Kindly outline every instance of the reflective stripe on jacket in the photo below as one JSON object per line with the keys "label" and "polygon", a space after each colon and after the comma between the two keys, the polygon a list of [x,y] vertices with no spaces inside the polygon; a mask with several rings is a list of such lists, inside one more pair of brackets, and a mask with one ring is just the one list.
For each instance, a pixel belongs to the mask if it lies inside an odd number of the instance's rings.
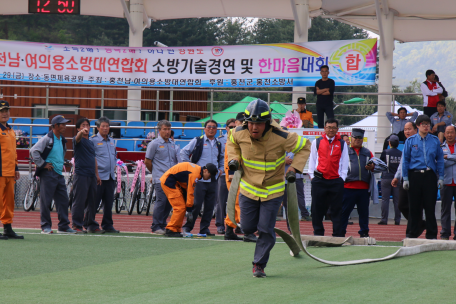
{"label": "reflective stripe on jacket", "polygon": [[277,123],[272,122],[270,127],[259,140],[253,139],[248,131],[247,124],[231,130],[227,140],[228,161],[235,159],[239,160],[244,172],[241,181],[241,193],[246,196],[252,199],[265,201],[282,196],[285,189],[285,181],[284,177],[285,163],[285,152],[293,152],[295,155],[291,165],[298,173],[302,172],[309,156],[310,152],[311,143],[304,138],[295,133],[291,133],[282,129]]}

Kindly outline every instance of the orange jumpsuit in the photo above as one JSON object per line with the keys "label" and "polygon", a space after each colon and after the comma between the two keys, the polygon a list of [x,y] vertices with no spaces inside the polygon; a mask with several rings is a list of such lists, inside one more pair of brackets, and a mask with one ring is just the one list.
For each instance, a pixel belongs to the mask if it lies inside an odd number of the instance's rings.
{"label": "orange jumpsuit", "polygon": [[[196,185],[196,181],[202,177],[201,172],[201,167],[192,163],[187,162],[183,162],[172,167],[167,171],[164,174],[160,179],[162,188],[170,203],[173,209],[173,213],[169,222],[166,228],[174,232],[181,232],[182,227],[187,207],[193,207],[194,199],[194,189]],[[186,190],[187,194],[187,201],[185,201],[182,190]]]}
{"label": "orange jumpsuit", "polygon": [[0,195],[0,217],[2,224],[11,224],[13,221],[15,203],[14,198],[15,172],[18,171],[17,163],[18,164],[16,149],[16,140],[15,133],[7,123],[6,127],[2,124],[0,124]]}
{"label": "orange jumpsuit", "polygon": [[[225,150],[224,167],[225,173],[226,183],[228,190],[230,190],[231,182],[229,179],[228,157],[227,149],[225,144]],[[235,212],[235,220],[238,224],[240,221],[240,213],[239,200],[239,196],[240,186],[236,195]],[[225,219],[225,224],[235,229],[237,225],[231,221],[228,215],[227,215]]]}

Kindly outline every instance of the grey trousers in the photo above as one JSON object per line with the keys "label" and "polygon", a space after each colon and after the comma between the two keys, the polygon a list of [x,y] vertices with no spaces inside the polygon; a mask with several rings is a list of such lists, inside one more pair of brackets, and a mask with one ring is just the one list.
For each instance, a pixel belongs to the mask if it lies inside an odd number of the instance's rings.
{"label": "grey trousers", "polygon": [[[114,193],[116,185],[116,181],[112,179],[107,180],[102,180],[102,185],[97,185],[96,202],[92,207],[96,209],[90,211],[96,214],[96,210],[98,207],[98,203],[102,200],[103,210],[103,216],[101,225],[102,229],[106,230],[110,230],[114,229],[113,224],[112,214],[112,210],[114,198]],[[90,208],[86,208],[85,212],[84,221],[84,227],[90,226],[90,228],[92,230],[99,228],[98,223],[93,219],[91,226],[88,221],[90,217],[88,212]]]}
{"label": "grey trousers", "polygon": [[218,187],[217,188],[218,182],[217,181],[213,182],[197,182],[194,193],[194,204],[193,217],[194,221],[190,223],[188,222],[182,227],[190,232],[194,227],[195,222],[200,212],[201,208],[204,202],[204,211],[201,219],[200,226],[200,234],[206,234],[210,233],[209,227],[211,222],[214,208],[216,200]]}
{"label": "grey trousers", "polygon": [[399,187],[394,187],[391,185],[392,179],[381,179],[382,200],[381,211],[382,219],[381,221],[386,223],[388,221],[389,207],[390,196],[393,195],[393,201],[395,213],[395,218],[394,216],[395,223],[400,222],[401,218],[401,213],[399,209]]}
{"label": "grey trousers", "polygon": [[168,218],[172,208],[167,197],[163,191],[160,183],[154,184],[156,200],[154,205],[153,214],[153,220],[151,228],[152,232],[159,230],[165,230],[167,223],[167,218]]}
{"label": "grey trousers", "polygon": [[[451,207],[453,202],[453,198],[456,197],[456,186],[450,186],[444,185],[441,191],[442,202],[441,211],[441,223],[442,229],[440,233],[441,237],[451,237]],[[456,224],[454,230],[454,235],[456,235]]]}
{"label": "grey trousers", "polygon": [[226,217],[226,208],[228,195],[228,191],[226,182],[225,175],[223,175],[219,177],[218,182],[218,188],[219,186],[218,195],[218,199],[217,203],[218,205],[216,213],[216,221],[215,223],[217,227],[223,227],[224,230],[224,224],[225,225],[224,221]]}
{"label": "grey trousers", "polygon": [[53,170],[49,171],[44,169],[40,175],[40,206],[41,228],[43,229],[52,227],[52,223],[50,213],[50,206],[53,199],[54,199],[59,221],[58,226],[58,230],[68,230],[70,222],[68,218],[68,213],[69,201],[64,177]]}
{"label": "grey trousers", "polygon": [[275,245],[276,237],[274,229],[276,221],[277,213],[283,200],[283,196],[278,197],[267,201],[255,200],[249,198],[241,194],[239,196],[240,209],[242,214],[241,221],[241,226],[245,234],[251,234],[258,231],[258,238],[255,249],[253,264],[258,264],[265,268],[269,258],[270,252]]}
{"label": "grey trousers", "polygon": [[[97,181],[95,177],[80,176],[76,174],[74,176],[74,185],[73,187],[74,199],[72,207],[72,224],[74,228],[82,229],[83,226],[90,230],[98,228],[99,224],[95,220],[96,210],[100,201],[96,201],[97,189]],[[85,214],[87,217],[84,221],[84,216]],[[87,210],[86,215],[85,212],[86,208]]]}

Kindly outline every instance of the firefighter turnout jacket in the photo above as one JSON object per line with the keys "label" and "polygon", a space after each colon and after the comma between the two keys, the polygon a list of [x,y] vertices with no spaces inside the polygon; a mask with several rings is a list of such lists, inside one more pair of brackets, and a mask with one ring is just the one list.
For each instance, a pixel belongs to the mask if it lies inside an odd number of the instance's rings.
{"label": "firefighter turnout jacket", "polygon": [[285,162],[285,152],[293,152],[295,156],[291,165],[298,173],[302,172],[309,156],[311,144],[304,138],[295,133],[291,133],[282,129],[277,123],[273,121],[260,139],[256,139],[252,138],[248,129],[247,123],[242,126],[232,129],[227,142],[228,160],[238,159],[240,161],[243,171],[240,185],[242,194],[250,199],[266,201],[282,196],[285,189],[285,180],[284,176]]}

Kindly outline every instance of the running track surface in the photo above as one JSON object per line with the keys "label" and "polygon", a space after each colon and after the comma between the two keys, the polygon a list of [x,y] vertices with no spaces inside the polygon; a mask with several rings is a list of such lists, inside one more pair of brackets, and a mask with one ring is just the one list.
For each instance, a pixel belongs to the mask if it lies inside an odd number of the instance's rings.
{"label": "running track surface", "polygon": [[[130,232],[151,233],[150,227],[152,222],[152,216],[138,215],[127,215],[124,211],[120,214],[113,214],[114,227],[122,232]],[[395,225],[392,221],[385,225],[377,225],[378,219],[370,219],[369,229],[370,228],[369,235],[379,241],[402,241],[405,237],[406,221],[402,220],[401,225]],[[20,209],[16,209],[13,220],[13,228],[27,228],[40,229],[40,215],[39,211],[34,211],[26,212]],[[347,227],[347,236],[359,237],[358,232],[359,226],[355,217],[354,224]],[[312,235],[313,231],[311,222],[304,222],[300,221],[301,234]],[[326,235],[330,236],[332,232],[332,223],[329,221],[324,221],[326,231]],[[57,225],[58,221],[56,212],[51,212],[51,216],[53,224],[53,230],[57,229]],[[286,220],[276,222],[277,228],[287,231]],[[199,225],[200,219],[198,219],[192,232],[196,234],[199,232]],[[211,232],[216,234],[215,218],[211,222]],[[96,215],[96,220],[101,224],[102,217],[101,213]],[[424,238],[424,232],[421,238]],[[439,226],[438,231],[442,228]],[[71,222],[71,213],[70,220]]]}

